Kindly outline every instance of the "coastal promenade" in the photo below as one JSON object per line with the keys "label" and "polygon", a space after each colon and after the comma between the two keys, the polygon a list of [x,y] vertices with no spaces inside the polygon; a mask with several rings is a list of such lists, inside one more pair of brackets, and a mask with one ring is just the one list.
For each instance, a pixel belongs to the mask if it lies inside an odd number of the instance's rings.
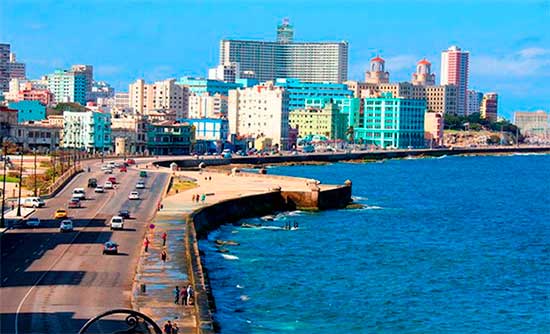
{"label": "coastal promenade", "polygon": [[[207,219],[208,229],[214,229],[221,224],[233,222],[241,216],[255,214],[252,210],[248,211],[240,200],[253,204],[257,201],[262,201],[280,192],[290,202],[289,194],[310,193],[313,187],[321,193],[351,187],[318,184],[312,180],[291,177],[242,173],[231,173],[219,171],[181,171],[173,172],[163,169],[174,177],[184,177],[197,183],[195,187],[162,199],[162,208],[151,223],[155,226],[148,234],[151,244],[147,253],[142,251],[134,284],[132,303],[134,309],[149,314],[160,326],[169,320],[177,323],[181,333],[213,333],[213,324],[211,311],[213,303],[198,250],[195,227],[204,229],[204,219],[193,219],[210,210],[220,209],[228,214],[225,220],[211,214]],[[193,307],[174,304],[174,289],[176,285],[182,289],[190,283],[194,287],[196,302]],[[168,252],[168,259],[165,264],[159,255],[163,248]],[[272,207],[266,208],[266,213],[281,208],[275,199]],[[162,235],[167,232],[166,248],[162,244]],[[204,195],[205,200],[197,202],[194,198]],[[242,213],[232,214],[228,206]],[[145,284],[145,293],[141,290]],[[248,212],[240,211],[243,207]]]}

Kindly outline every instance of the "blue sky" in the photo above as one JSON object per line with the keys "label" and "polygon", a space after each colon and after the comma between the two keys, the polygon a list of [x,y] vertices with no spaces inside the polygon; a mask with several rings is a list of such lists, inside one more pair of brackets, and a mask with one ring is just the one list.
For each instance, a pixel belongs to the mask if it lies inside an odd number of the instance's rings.
{"label": "blue sky", "polygon": [[220,39],[231,38],[273,40],[277,24],[287,16],[295,28],[295,39],[302,41],[347,40],[350,44],[349,66],[350,78],[361,80],[370,58],[378,53],[385,58],[391,81],[408,81],[418,59],[428,57],[439,81],[440,52],[454,43],[470,53],[470,87],[483,91],[497,91],[500,95],[499,109],[507,118],[515,110],[550,109],[550,0],[528,1],[304,1],[269,1],[122,1],[36,1],[2,0],[0,4],[0,42],[10,43],[19,60],[27,63],[27,75],[32,78],[78,63],[94,64],[95,79],[108,81],[118,90],[126,90],[129,83],[140,77],[151,80],[188,75],[206,75],[208,68],[217,65]]}

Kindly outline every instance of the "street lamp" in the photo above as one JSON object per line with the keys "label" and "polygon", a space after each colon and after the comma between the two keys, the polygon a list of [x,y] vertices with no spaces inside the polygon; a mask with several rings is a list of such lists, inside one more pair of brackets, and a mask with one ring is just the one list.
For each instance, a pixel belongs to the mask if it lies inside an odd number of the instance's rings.
{"label": "street lamp", "polygon": [[4,216],[5,206],[5,199],[6,179],[7,149],[7,144],[5,141],[3,144],[3,157],[4,161],[3,166],[3,179],[2,192],[1,219],[0,224],[0,228],[4,228],[5,226],[5,220]]}
{"label": "street lamp", "polygon": [[20,161],[20,167],[19,184],[18,195],[18,199],[17,216],[20,217],[21,215],[21,192],[22,182],[23,174],[22,176],[23,170],[23,147],[21,147],[20,156],[21,156]]}
{"label": "street lamp", "polygon": [[33,148],[34,158],[34,196],[37,197],[37,152],[36,148]]}

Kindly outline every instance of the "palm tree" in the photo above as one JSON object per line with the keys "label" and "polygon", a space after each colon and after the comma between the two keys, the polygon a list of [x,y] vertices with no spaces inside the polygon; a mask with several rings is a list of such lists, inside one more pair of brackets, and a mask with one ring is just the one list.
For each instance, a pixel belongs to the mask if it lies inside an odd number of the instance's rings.
{"label": "palm tree", "polygon": [[354,128],[355,127],[351,126],[346,130],[346,136],[348,137],[348,141],[354,143]]}

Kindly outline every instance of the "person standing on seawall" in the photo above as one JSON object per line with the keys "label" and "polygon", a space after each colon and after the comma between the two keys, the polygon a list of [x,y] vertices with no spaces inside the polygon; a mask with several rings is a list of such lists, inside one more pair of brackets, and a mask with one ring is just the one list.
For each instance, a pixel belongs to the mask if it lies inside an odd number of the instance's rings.
{"label": "person standing on seawall", "polygon": [[175,304],[179,304],[180,292],[179,286],[176,286],[174,290],[174,302]]}
{"label": "person standing on seawall", "polygon": [[165,231],[162,235],[163,245],[164,246],[166,246],[167,234]]}

